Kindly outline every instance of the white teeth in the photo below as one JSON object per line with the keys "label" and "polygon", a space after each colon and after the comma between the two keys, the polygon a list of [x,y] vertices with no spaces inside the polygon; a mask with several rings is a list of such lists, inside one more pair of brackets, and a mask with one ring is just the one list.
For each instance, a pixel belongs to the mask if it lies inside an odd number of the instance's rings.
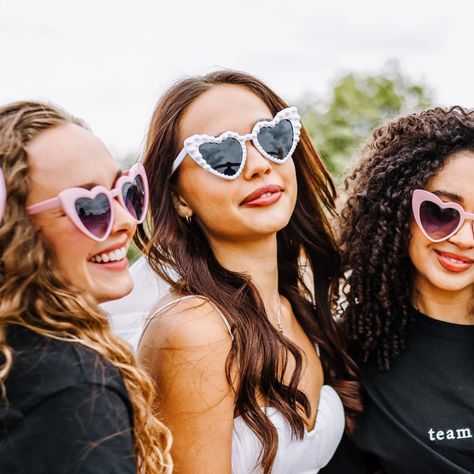
{"label": "white teeth", "polygon": [[125,246],[123,247],[107,253],[104,253],[93,256],[90,260],[95,263],[105,263],[122,260],[122,259],[126,257],[127,253],[127,249]]}
{"label": "white teeth", "polygon": [[469,263],[463,260],[460,260],[453,257],[450,257],[446,255],[442,255],[442,258],[452,263],[457,264],[467,264]]}
{"label": "white teeth", "polygon": [[259,197],[262,198],[267,198],[271,196],[273,194],[270,192],[268,192],[263,194]]}

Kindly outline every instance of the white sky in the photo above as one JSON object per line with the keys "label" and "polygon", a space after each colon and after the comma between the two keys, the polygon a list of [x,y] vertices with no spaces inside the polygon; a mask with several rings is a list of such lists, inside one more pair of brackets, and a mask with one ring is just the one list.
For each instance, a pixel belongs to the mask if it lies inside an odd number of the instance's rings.
{"label": "white sky", "polygon": [[426,82],[433,90],[436,102],[445,105],[474,106],[473,32],[474,0],[400,0],[392,1],[370,0],[232,0],[83,0],[76,2],[65,0],[0,0],[0,103],[24,98],[47,99],[57,103],[87,121],[97,135],[118,155],[139,150],[156,100],[172,81],[184,75],[201,74],[217,67],[235,68],[249,72],[261,78],[291,103],[304,93],[325,94],[338,74],[349,71],[378,72],[389,59],[398,59],[403,71],[416,81]]}

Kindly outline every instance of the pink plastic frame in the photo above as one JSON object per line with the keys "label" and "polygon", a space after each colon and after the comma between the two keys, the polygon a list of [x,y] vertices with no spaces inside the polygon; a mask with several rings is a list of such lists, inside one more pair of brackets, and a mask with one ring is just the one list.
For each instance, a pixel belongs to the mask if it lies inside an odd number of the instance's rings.
{"label": "pink plastic frame", "polygon": [[[204,134],[195,134],[185,140],[183,148],[173,163],[171,174],[173,174],[180,165],[186,156],[188,155],[199,165],[211,173],[219,177],[230,180],[236,179],[241,173],[245,165],[247,153],[245,142],[251,140],[259,152],[266,158],[276,163],[281,164],[287,161],[292,155],[300,139],[301,127],[300,117],[296,107],[292,106],[284,109],[277,113],[271,121],[260,121],[255,124],[251,133],[242,136],[234,132],[230,131],[225,132],[217,137]],[[199,150],[199,146],[205,143],[219,143],[230,138],[237,140],[240,144],[242,148],[242,161],[238,170],[234,175],[230,176],[226,175],[215,170],[204,160]],[[293,142],[290,150],[284,159],[279,160],[266,153],[258,141],[257,137],[260,130],[265,127],[274,127],[283,120],[289,120],[293,128]]]}
{"label": "pink plastic frame", "polygon": [[[28,213],[32,215],[59,207],[62,207],[65,213],[77,227],[80,230],[87,236],[92,239],[100,242],[106,240],[110,235],[113,225],[115,217],[115,212],[114,199],[118,199],[121,205],[128,211],[122,196],[122,189],[125,184],[129,183],[133,184],[137,176],[141,176],[144,186],[144,200],[143,215],[137,220],[130,214],[137,223],[142,223],[145,219],[149,201],[149,192],[148,183],[145,170],[141,162],[134,165],[118,179],[113,189],[109,190],[103,186],[96,186],[90,190],[78,187],[70,188],[64,190],[59,193],[57,197],[46,200],[33,205],[27,208]],[[110,218],[107,229],[103,237],[99,237],[91,233],[82,222],[77,213],[74,205],[76,200],[80,198],[86,198],[93,199],[100,194],[104,194],[107,198],[111,209]]]}
{"label": "pink plastic frame", "polygon": [[5,178],[2,169],[0,169],[0,223],[2,222],[4,217],[6,206],[6,201],[7,197],[6,186]]}
{"label": "pink plastic frame", "polygon": [[[412,201],[412,209],[415,220],[418,226],[426,238],[433,242],[441,242],[446,240],[458,232],[463,225],[466,219],[474,220],[474,214],[466,212],[460,204],[452,202],[444,202],[437,195],[425,190],[418,189],[413,192]],[[434,239],[428,235],[423,226],[421,221],[420,212],[421,204],[426,201],[432,202],[443,209],[454,209],[460,214],[459,223],[453,231],[446,236],[440,239]],[[473,233],[474,231],[474,222],[473,224]]]}

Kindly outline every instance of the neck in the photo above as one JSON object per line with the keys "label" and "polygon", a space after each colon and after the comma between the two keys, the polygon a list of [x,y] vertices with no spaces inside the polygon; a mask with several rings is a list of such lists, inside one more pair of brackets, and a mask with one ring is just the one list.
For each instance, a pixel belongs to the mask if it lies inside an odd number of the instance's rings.
{"label": "neck", "polygon": [[412,303],[415,308],[424,314],[434,319],[457,324],[470,325],[474,324],[473,288],[469,287],[463,290],[457,291],[448,291],[433,287],[420,278],[416,278],[414,284],[414,289],[412,297]]}
{"label": "neck", "polygon": [[278,311],[278,300],[279,296],[278,289],[277,242],[276,239],[276,233],[265,238],[253,241],[238,242],[234,241],[217,242],[210,240],[211,246],[217,259],[222,266],[229,270],[248,275],[258,291],[264,303],[267,314],[272,315],[276,315]]}

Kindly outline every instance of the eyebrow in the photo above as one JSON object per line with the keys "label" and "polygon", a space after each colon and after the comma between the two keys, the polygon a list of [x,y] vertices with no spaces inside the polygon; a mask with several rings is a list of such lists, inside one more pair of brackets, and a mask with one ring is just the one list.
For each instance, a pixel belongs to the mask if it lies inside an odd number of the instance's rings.
{"label": "eyebrow", "polygon": [[[274,117],[270,118],[266,117],[264,118],[260,118],[258,119],[251,125],[250,130],[251,130],[252,130],[254,126],[258,123],[262,121],[270,121],[274,119]],[[221,132],[220,132],[213,136],[217,137],[230,130],[225,130]],[[252,133],[250,132],[252,131],[248,132],[248,133]]]}
{"label": "eyebrow", "polygon": [[[89,182],[76,186],[78,187],[90,190],[96,186],[100,185],[99,184],[95,182]],[[119,177],[122,176],[123,172],[122,170],[118,170],[113,180],[112,185],[116,182]]]}
{"label": "eyebrow", "polygon": [[451,200],[459,203],[463,205],[464,201],[463,197],[455,193],[449,191],[443,190],[433,190],[435,191],[431,191],[431,192],[439,197],[445,197]]}

